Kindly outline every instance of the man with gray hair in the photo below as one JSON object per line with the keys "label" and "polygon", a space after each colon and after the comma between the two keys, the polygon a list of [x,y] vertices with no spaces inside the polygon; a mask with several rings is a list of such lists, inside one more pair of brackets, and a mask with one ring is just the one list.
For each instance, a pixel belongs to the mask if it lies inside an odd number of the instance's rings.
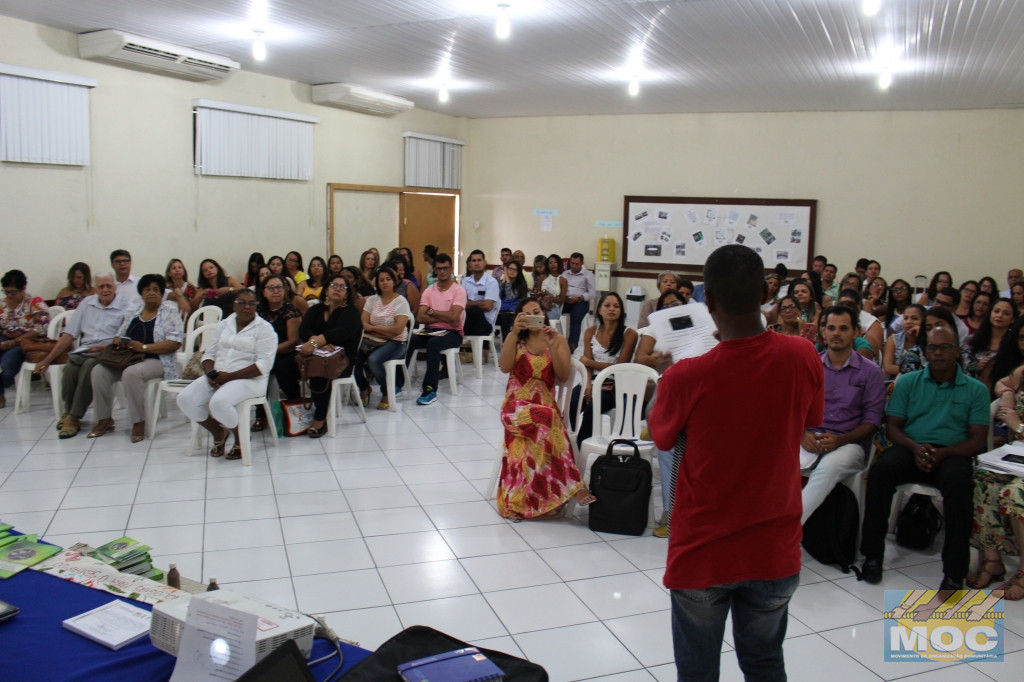
{"label": "man with gray hair", "polygon": [[95,276],[96,294],[85,297],[71,316],[55,346],[45,358],[36,364],[35,373],[42,374],[62,354],[70,349],[77,340],[79,346],[68,354],[68,361],[64,367],[61,384],[64,412],[57,423],[60,438],[67,439],[77,434],[81,427],[81,420],[92,401],[91,372],[97,361],[97,356],[113,339],[129,307],[129,302],[117,294],[115,275],[111,271]]}

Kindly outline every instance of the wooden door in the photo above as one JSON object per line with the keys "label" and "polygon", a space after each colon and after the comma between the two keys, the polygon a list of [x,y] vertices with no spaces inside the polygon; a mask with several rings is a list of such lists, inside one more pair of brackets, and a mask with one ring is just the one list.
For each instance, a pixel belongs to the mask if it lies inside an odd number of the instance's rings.
{"label": "wooden door", "polygon": [[422,255],[424,247],[429,244],[437,246],[439,252],[449,253],[457,271],[462,271],[458,266],[460,259],[457,249],[456,234],[457,196],[453,195],[403,192],[400,199],[399,234],[399,244],[410,248],[418,268],[425,273]]}

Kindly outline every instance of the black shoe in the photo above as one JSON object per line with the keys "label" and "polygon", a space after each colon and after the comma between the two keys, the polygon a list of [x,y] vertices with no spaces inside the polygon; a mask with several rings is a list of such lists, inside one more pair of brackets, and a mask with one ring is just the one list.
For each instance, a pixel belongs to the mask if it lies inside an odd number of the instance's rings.
{"label": "black shoe", "polygon": [[877,584],[881,582],[883,570],[882,561],[879,559],[865,559],[861,572],[861,578],[865,581],[871,584]]}
{"label": "black shoe", "polygon": [[943,579],[939,587],[939,591],[951,591],[962,590],[964,585],[963,579],[951,579],[948,575],[944,575]]}

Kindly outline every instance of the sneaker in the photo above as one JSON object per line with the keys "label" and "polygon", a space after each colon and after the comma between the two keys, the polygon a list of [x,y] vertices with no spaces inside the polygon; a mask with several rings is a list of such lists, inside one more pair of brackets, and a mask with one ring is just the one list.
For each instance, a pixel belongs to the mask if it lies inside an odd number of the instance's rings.
{"label": "sneaker", "polygon": [[436,390],[432,387],[427,387],[416,401],[417,405],[430,405],[437,401],[437,395]]}

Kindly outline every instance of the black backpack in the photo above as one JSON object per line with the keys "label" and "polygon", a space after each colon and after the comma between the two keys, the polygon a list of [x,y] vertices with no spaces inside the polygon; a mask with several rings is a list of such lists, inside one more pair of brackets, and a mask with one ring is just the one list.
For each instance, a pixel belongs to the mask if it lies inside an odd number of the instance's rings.
{"label": "black backpack", "polygon": [[942,526],[942,515],[932,502],[931,497],[921,494],[913,494],[897,518],[896,535],[896,542],[904,547],[917,550],[929,549]]}
{"label": "black backpack", "polygon": [[[592,531],[641,536],[647,528],[649,505],[652,488],[652,469],[649,461],[641,458],[638,446],[633,440],[615,439],[609,443],[606,454],[597,458],[591,468],[590,490],[598,500],[590,505],[588,523]],[[626,446],[631,448],[630,454],[615,454],[615,448]]]}
{"label": "black backpack", "polygon": [[854,493],[842,483],[837,483],[833,489],[821,504],[804,523],[802,545],[813,558],[823,564],[838,564],[843,573],[848,573],[852,570],[859,576],[859,570],[853,566],[856,556],[856,544],[860,520],[859,509]]}

